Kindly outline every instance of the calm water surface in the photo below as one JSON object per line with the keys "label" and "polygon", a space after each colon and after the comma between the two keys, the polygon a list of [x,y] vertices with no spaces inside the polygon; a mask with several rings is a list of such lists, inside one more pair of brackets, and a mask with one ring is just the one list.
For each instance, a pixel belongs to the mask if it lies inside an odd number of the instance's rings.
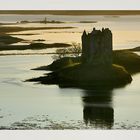
{"label": "calm water surface", "polygon": [[[133,80],[131,84],[124,86],[126,87],[110,90],[106,90],[102,87],[99,89],[88,90],[68,88],[60,88],[56,85],[43,85],[35,83],[24,82],[24,80],[34,77],[44,75],[47,71],[34,71],[29,69],[40,66],[49,64],[53,61],[51,55],[13,55],[9,56],[0,56],[0,128],[3,129],[140,129],[140,113],[139,109],[140,105],[139,98],[140,100],[140,88],[139,84],[140,78],[140,74],[133,75]],[[45,43],[51,43],[58,42],[62,43],[81,42],[81,35],[84,29],[90,31],[94,26],[98,28],[105,27],[109,27],[113,33],[113,43],[115,49],[126,48],[130,48],[139,46],[140,42],[139,38],[140,34],[140,25],[139,27],[140,20],[139,16],[125,16],[121,17],[99,16],[71,16],[37,15],[0,15],[0,22],[14,22],[24,20],[41,20],[46,17],[50,20],[56,20],[65,21],[68,23],[60,24],[30,24],[10,25],[13,26],[18,26],[29,27],[34,26],[38,27],[45,26],[72,26],[77,28],[72,29],[52,30],[29,31],[17,32],[21,35],[12,35],[16,37],[20,37],[29,41],[29,43],[36,39],[45,39]],[[22,51],[1,51],[2,54],[9,53],[9,54],[16,53],[45,53],[55,51],[55,49],[45,49],[47,50],[34,51],[30,50]],[[93,20],[98,22],[96,23],[75,23],[84,20]],[[38,35],[31,35],[33,36],[22,35],[23,33],[34,33]],[[12,34],[18,34],[16,32]],[[23,41],[22,44],[26,44]]]}
{"label": "calm water surface", "polygon": [[140,114],[139,110],[140,104],[139,100],[140,98],[140,88],[139,84],[140,74],[133,75],[133,82],[125,87],[109,91],[104,89],[92,90],[74,89],[70,88],[62,89],[55,85],[50,86],[33,83],[23,82],[25,80],[33,77],[42,75],[47,72],[41,71],[31,71],[30,69],[34,67],[40,66],[51,62],[51,56],[34,55],[36,56],[1,56],[0,67],[0,126],[6,128],[22,128],[31,129],[32,124],[34,129],[42,128],[55,129],[84,129],[88,128],[93,129],[140,129]]}

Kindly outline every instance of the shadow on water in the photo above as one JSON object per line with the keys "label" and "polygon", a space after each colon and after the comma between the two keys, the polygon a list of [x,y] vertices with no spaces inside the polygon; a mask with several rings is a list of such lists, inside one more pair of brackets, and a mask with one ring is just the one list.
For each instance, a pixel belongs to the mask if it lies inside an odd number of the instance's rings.
{"label": "shadow on water", "polygon": [[84,90],[84,96],[82,97],[83,105],[83,118],[86,125],[94,126],[95,128],[110,129],[113,127],[114,121],[114,110],[112,106],[112,91],[110,90],[99,89],[95,90]]}

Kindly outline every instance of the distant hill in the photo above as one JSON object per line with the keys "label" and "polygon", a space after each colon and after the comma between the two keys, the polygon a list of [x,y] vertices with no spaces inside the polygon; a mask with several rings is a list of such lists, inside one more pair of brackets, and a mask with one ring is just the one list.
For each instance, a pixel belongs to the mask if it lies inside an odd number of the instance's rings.
{"label": "distant hill", "polygon": [[45,14],[60,15],[140,15],[140,10],[0,10],[0,14]]}

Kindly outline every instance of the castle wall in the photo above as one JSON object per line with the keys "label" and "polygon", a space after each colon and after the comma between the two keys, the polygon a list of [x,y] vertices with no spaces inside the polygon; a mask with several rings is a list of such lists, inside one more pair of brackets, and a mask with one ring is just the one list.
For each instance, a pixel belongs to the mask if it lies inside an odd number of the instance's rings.
{"label": "castle wall", "polygon": [[85,31],[83,32],[82,39],[82,63],[90,64],[94,65],[96,64],[100,64],[111,65],[112,63],[112,34],[110,30],[108,28],[104,29],[104,28],[101,30],[96,30],[94,27],[92,32],[87,34]]}

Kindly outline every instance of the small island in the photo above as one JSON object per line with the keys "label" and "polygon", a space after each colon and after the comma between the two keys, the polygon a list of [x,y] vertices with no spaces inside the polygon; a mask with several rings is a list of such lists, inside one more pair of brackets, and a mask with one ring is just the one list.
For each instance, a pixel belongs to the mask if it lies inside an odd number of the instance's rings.
{"label": "small island", "polygon": [[86,88],[101,87],[99,86],[107,87],[111,87],[111,88],[123,86],[129,83],[131,83],[132,79],[132,78],[129,72],[122,66],[115,63],[114,62],[114,57],[117,53],[114,54],[112,42],[112,32],[107,28],[102,28],[102,30],[96,30],[94,27],[92,32],[87,34],[85,30],[83,33],[82,38],[82,53],[80,57],[70,57],[62,58],[53,62],[52,64],[44,68],[47,70],[51,70],[52,72],[43,77],[35,78],[26,81],[39,82],[43,84],[57,84],[61,87],[75,87]]}

